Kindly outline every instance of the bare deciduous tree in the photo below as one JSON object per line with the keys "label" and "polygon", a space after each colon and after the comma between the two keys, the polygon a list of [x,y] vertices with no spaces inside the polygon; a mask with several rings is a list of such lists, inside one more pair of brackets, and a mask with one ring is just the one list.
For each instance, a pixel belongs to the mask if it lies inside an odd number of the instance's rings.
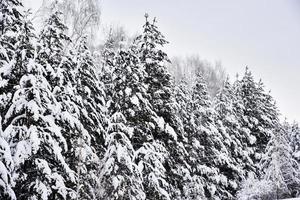
{"label": "bare deciduous tree", "polygon": [[49,16],[50,13],[53,13],[54,9],[56,12],[57,10],[62,12],[64,18],[64,22],[69,28],[69,33],[68,33],[75,42],[84,35],[89,35],[88,39],[93,39],[97,30],[98,30],[100,22],[101,9],[100,4],[100,0],[43,0],[42,4],[35,15],[35,18],[39,18],[44,21],[45,16]]}

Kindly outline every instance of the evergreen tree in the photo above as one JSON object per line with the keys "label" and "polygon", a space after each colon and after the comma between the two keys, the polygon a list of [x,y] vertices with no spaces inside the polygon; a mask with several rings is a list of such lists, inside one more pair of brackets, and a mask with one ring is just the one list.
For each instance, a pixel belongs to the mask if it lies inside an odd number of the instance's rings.
{"label": "evergreen tree", "polygon": [[193,112],[191,104],[191,98],[192,94],[186,82],[182,80],[179,85],[175,89],[175,93],[176,101],[178,104],[179,115],[182,121],[184,130],[184,145],[187,151],[188,155],[186,159],[187,165],[189,170],[185,170],[183,178],[184,186],[183,195],[182,199],[206,199],[204,193],[204,189],[203,187],[205,180],[197,171],[197,164],[199,156],[203,149],[201,147],[198,139],[195,134],[197,128],[194,117]]}
{"label": "evergreen tree", "polygon": [[[104,140],[105,128],[107,124],[105,102],[105,94],[103,90],[103,86],[99,80],[96,71],[93,59],[89,50],[86,44],[86,38],[82,38],[78,45],[76,49],[76,56],[75,61],[77,66],[76,71],[76,90],[79,97],[76,102],[79,108],[79,119],[82,124],[84,128],[89,134],[91,138],[90,144],[92,148],[90,148],[88,153],[92,155],[96,153],[98,157],[102,157],[104,153]],[[84,199],[96,199],[97,189],[99,186],[100,188],[97,176],[99,172],[98,168],[99,162],[95,160],[91,160],[90,161],[88,157],[85,164],[86,166],[80,174],[82,183],[84,187],[82,188],[85,192],[86,197],[82,196],[79,198]],[[93,196],[86,196],[90,193]]]}
{"label": "evergreen tree", "polygon": [[[81,109],[85,106],[82,102],[82,89],[84,89],[83,85],[79,85],[77,81],[84,84],[84,73],[78,81],[78,71],[74,54],[65,49],[65,44],[70,42],[69,36],[65,35],[66,27],[61,21],[59,12],[54,12],[47,21],[45,26],[40,35],[39,41],[40,45],[38,57],[41,64],[46,68],[47,74],[47,79],[52,87],[53,88],[52,92],[58,102],[59,112],[54,116],[56,121],[61,128],[63,136],[65,137],[67,143],[67,147],[63,154],[72,170],[76,172],[76,180],[68,180],[66,185],[72,189],[74,194],[71,198],[92,199],[98,198],[96,192],[99,181],[95,167],[99,164],[100,160],[95,149],[91,145],[93,138],[86,128],[89,124],[82,125],[87,122],[82,120],[88,120],[83,116],[87,112]],[[89,174],[87,174],[89,170],[91,170]],[[90,129],[89,131],[95,131]]]}
{"label": "evergreen tree", "polygon": [[31,24],[23,19],[24,21],[17,35],[18,42],[16,44],[14,65],[11,66],[12,70],[8,72],[9,83],[16,82],[20,84],[16,87],[16,91],[10,90],[13,95],[11,103],[3,121],[4,132],[3,135],[9,143],[11,148],[14,162],[16,167],[14,177],[16,183],[15,188],[15,192],[18,199],[28,199],[32,198],[43,199],[67,199],[68,189],[64,184],[64,179],[72,179],[74,175],[65,162],[61,151],[65,144],[65,141],[59,129],[52,118],[51,113],[55,110],[56,102],[51,92],[51,88],[44,76],[44,68],[35,62],[35,48],[32,43],[34,37]]}
{"label": "evergreen tree", "polygon": [[[268,142],[272,136],[272,132],[278,123],[278,112],[275,103],[270,94],[269,94],[264,91],[264,87],[260,80],[259,84],[255,82],[253,77],[250,71],[246,68],[245,74],[243,78],[235,83],[235,87],[236,94],[241,101],[242,105],[238,107],[238,118],[241,125],[241,136],[243,137],[241,141],[246,144],[246,150],[251,158],[255,166],[259,162]],[[259,172],[254,170],[257,174]]]}
{"label": "evergreen tree", "polygon": [[232,162],[229,157],[228,152],[223,142],[224,139],[218,130],[215,121],[216,112],[211,107],[211,101],[208,94],[206,85],[203,78],[200,74],[197,74],[195,83],[192,89],[192,95],[190,107],[192,118],[192,124],[197,128],[190,134],[189,139],[193,145],[190,154],[195,162],[192,166],[194,166],[195,173],[204,178],[203,184],[205,192],[205,196],[209,198],[216,199],[225,197],[230,199],[232,196],[226,189],[230,183],[227,177],[226,177],[228,170],[232,168]]}
{"label": "evergreen tree", "polygon": [[82,38],[79,43],[76,50],[76,58],[75,58],[77,66],[76,72],[77,88],[78,93],[82,99],[79,99],[78,103],[80,107],[80,120],[83,124],[85,128],[90,134],[92,137],[92,146],[97,149],[97,152],[99,156],[103,153],[104,139],[104,135],[105,129],[107,125],[106,112],[106,105],[105,98],[104,85],[100,81],[96,71],[96,67],[92,56],[87,46],[86,42],[86,38]]}
{"label": "evergreen tree", "polygon": [[223,142],[228,152],[229,160],[231,160],[230,164],[223,170],[227,170],[226,175],[229,179],[229,184],[227,189],[234,195],[236,192],[242,180],[246,178],[248,169],[253,169],[253,163],[246,150],[242,141],[241,130],[241,126],[238,120],[238,105],[240,101],[237,96],[235,96],[233,88],[230,83],[228,78],[224,83],[223,88],[219,91],[214,99],[213,106],[217,113],[216,120],[216,124],[223,138]]}
{"label": "evergreen tree", "polygon": [[22,22],[20,19],[21,19],[21,14],[19,10],[19,8],[23,6],[20,1],[16,0],[8,0],[6,1],[1,1],[0,4],[1,12],[0,25],[1,35],[3,35],[9,31],[17,31],[20,29],[18,28]]}
{"label": "evergreen tree", "polygon": [[[0,178],[0,198],[3,199],[12,200],[16,200],[16,197],[14,192],[12,188],[14,181],[13,183],[12,176],[12,172],[14,168],[14,166],[13,159],[11,154],[10,147],[6,141],[3,137],[3,133],[1,123],[0,125]],[[2,121],[0,116],[0,122]]]}
{"label": "evergreen tree", "polygon": [[276,198],[280,198],[297,197],[300,191],[299,188],[300,181],[299,166],[296,160],[292,156],[292,150],[289,145],[287,139],[287,133],[282,127],[278,127],[267,146],[266,152],[263,157],[261,163],[261,168],[264,173],[263,178],[273,183],[275,188],[274,193],[276,194]]}
{"label": "evergreen tree", "polygon": [[18,85],[18,78],[13,79],[9,76],[15,76],[16,72],[12,70],[15,63],[15,58],[16,44],[19,40],[19,33],[24,23],[23,18],[19,10],[22,6],[21,1],[13,0],[9,0],[5,1],[0,1],[0,11],[1,9],[0,16],[0,114],[4,120],[4,115],[7,111],[11,102],[12,96],[15,90],[14,86]]}
{"label": "evergreen tree", "polygon": [[143,190],[142,178],[137,166],[134,162],[134,156],[135,152],[131,143],[130,139],[132,136],[131,129],[126,126],[126,120],[124,116],[120,112],[116,112],[111,117],[106,140],[107,150],[102,161],[100,166],[101,170],[100,177],[101,182],[100,195],[100,199],[115,200],[121,200],[125,199],[134,200],[142,200],[146,198],[145,194]]}
{"label": "evergreen tree", "polygon": [[170,74],[167,72],[166,64],[169,60],[167,54],[160,49],[168,42],[157,28],[155,18],[151,24],[148,20],[148,16],[146,13],[146,22],[143,27],[143,33],[135,39],[135,43],[137,46],[139,53],[138,55],[143,69],[145,70],[146,74],[144,81],[147,87],[147,93],[149,96],[149,101],[153,108],[153,110],[157,115],[160,122],[157,125],[156,130],[152,132],[154,139],[162,143],[166,148],[169,155],[164,164],[167,174],[166,178],[172,188],[170,192],[173,199],[179,198],[183,191],[182,178],[183,174],[182,173],[186,168],[186,164],[184,160],[186,156],[186,151],[184,148],[183,141],[184,133],[181,121],[177,114],[178,112],[175,101],[174,92],[174,88]]}
{"label": "evergreen tree", "polygon": [[287,132],[288,142],[291,148],[293,153],[293,157],[297,160],[298,163],[300,163],[300,128],[297,122],[292,122],[294,123],[290,124],[289,123],[285,121],[284,123],[283,121],[283,127],[286,132]]}
{"label": "evergreen tree", "polygon": [[[166,188],[169,187],[165,179],[165,175],[166,171],[163,165],[165,153],[164,147],[153,141],[154,139],[152,134],[157,126],[158,115],[152,110],[152,106],[149,102],[149,98],[147,93],[146,86],[143,81],[145,76],[145,72],[139,64],[139,60],[135,53],[136,49],[133,45],[131,48],[126,50],[124,49],[116,53],[111,62],[112,76],[112,91],[111,102],[109,108],[111,115],[118,112],[127,120],[125,124],[132,134],[129,138],[132,146],[137,152],[134,160],[139,166],[143,180],[143,187],[146,193],[147,199],[161,199],[170,198]],[[120,173],[124,173],[121,170]],[[133,187],[132,185],[127,187]]]}

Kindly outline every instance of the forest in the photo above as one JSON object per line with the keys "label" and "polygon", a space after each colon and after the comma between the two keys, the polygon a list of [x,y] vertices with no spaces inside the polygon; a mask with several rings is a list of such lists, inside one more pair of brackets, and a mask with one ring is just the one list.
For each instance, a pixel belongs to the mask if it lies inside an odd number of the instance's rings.
{"label": "forest", "polygon": [[[262,80],[257,80],[247,66],[244,73],[233,80],[226,76],[220,67],[207,65],[194,57],[186,60],[170,59],[163,47],[169,43],[160,31],[158,21],[146,14],[139,35],[124,41],[111,32],[98,48],[92,47],[93,39],[89,34],[92,27],[85,25],[86,34],[81,28],[67,25],[64,15],[58,2],[52,6],[44,20],[40,31],[35,31],[31,13],[25,10],[21,0],[0,0],[0,200],[207,200],[237,199],[242,200],[270,200],[296,197],[300,197],[300,128],[297,122],[291,123],[280,119],[280,112],[271,94],[266,88]],[[189,74],[179,70],[192,63]],[[76,30],[70,35],[69,29]]]}

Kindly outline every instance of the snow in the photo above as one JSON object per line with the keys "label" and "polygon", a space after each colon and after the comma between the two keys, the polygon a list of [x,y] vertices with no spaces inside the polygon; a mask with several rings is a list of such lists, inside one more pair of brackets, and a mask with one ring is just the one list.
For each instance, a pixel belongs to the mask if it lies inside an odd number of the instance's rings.
{"label": "snow", "polygon": [[[40,198],[35,198],[37,199],[44,200],[48,200],[48,197],[51,193],[50,189],[48,189],[48,187],[42,182],[41,182],[38,178],[34,184],[34,188],[40,196]],[[34,195],[33,199],[35,197]]]}
{"label": "snow", "polygon": [[137,96],[134,96],[130,98],[132,104],[137,105],[135,106],[139,106],[139,100]]}
{"label": "snow", "polygon": [[132,89],[127,87],[125,90],[125,92],[126,96],[130,96],[131,95]]}
{"label": "snow", "polygon": [[281,200],[300,200],[300,198],[287,198],[285,199],[278,199]]}
{"label": "snow", "polygon": [[18,166],[22,163],[28,158],[29,158],[32,153],[31,150],[31,143],[30,145],[29,141],[25,140],[21,140],[21,141],[17,143],[16,150],[14,151],[16,151],[13,157],[15,165]]}
{"label": "snow", "polygon": [[165,122],[163,118],[161,117],[158,117],[154,118],[154,119],[157,125],[160,130],[164,130],[165,124]]}
{"label": "snow", "polygon": [[66,198],[66,197],[68,193],[67,189],[64,183],[64,180],[62,176],[55,172],[51,174],[51,179],[54,180],[55,184],[52,187],[52,188],[57,190],[60,195],[64,198]]}
{"label": "snow", "polygon": [[166,128],[165,129],[166,133],[168,133],[176,142],[177,140],[177,135],[173,128],[168,124],[166,124]]}

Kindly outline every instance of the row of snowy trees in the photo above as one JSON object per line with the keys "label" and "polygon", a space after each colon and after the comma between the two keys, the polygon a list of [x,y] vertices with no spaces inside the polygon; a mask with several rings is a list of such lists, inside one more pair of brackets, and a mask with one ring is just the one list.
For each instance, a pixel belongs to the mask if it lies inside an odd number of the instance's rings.
{"label": "row of snowy trees", "polygon": [[[40,33],[36,34],[28,17],[19,0],[0,1],[1,14],[0,23],[0,150],[0,199],[63,199],[100,199],[111,200],[116,199],[146,200],[234,199],[238,197],[242,199],[256,198],[255,195],[272,199],[273,194],[281,197],[297,195],[299,186],[299,129],[296,125],[280,124],[278,118],[278,112],[274,101],[261,82],[256,82],[248,68],[242,78],[231,84],[228,78],[214,99],[210,97],[204,77],[198,73],[192,86],[184,80],[175,85],[171,76],[167,71],[168,55],[161,49],[167,42],[156,26],[156,20],[150,21],[147,15],[142,34],[126,47],[115,48],[114,41],[109,38],[106,42],[100,58],[101,62],[97,62],[87,46],[85,36],[75,43],[66,34],[67,28],[62,22],[60,12],[53,12],[46,21]],[[258,184],[270,187],[261,195],[255,191]]]}

